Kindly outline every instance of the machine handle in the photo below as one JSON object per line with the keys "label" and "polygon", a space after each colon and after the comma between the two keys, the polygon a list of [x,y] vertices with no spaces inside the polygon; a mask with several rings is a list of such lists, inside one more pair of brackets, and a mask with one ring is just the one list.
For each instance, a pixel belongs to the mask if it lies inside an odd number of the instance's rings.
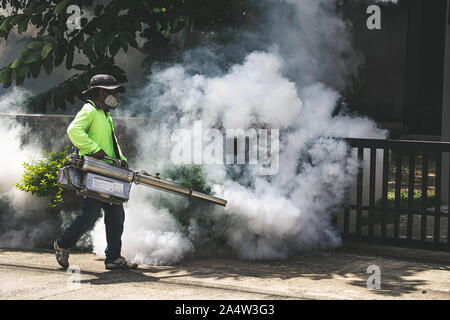
{"label": "machine handle", "polygon": [[104,159],[110,160],[116,163],[117,166],[121,167],[121,160],[107,156],[105,156]]}

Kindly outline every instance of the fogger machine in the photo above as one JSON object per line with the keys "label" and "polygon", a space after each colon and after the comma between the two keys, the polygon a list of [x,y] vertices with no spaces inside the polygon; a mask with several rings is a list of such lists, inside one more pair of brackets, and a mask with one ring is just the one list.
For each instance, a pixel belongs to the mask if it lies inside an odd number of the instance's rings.
{"label": "fogger machine", "polygon": [[77,153],[71,153],[68,165],[60,169],[58,173],[58,185],[63,188],[70,190],[74,190],[78,196],[96,199],[105,202],[113,204],[121,204],[128,201],[132,183],[139,184],[180,195],[203,200],[219,205],[225,206],[227,201],[192,189],[174,182],[160,178],[158,173],[153,176],[144,171],[137,172],[121,167],[119,160],[105,156],[105,159],[113,161],[115,165],[109,164],[104,161],[88,156],[84,156],[80,157]]}

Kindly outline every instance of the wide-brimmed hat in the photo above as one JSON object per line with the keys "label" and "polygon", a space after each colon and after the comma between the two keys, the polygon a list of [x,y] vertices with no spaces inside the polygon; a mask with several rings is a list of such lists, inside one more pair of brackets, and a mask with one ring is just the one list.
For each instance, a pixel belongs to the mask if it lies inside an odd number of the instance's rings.
{"label": "wide-brimmed hat", "polygon": [[125,87],[117,82],[117,81],[113,76],[105,74],[99,74],[94,76],[90,79],[90,81],[89,88],[81,93],[84,95],[88,94],[91,90],[92,90],[96,88],[102,88],[108,90],[116,90],[116,91],[121,93],[125,92]]}

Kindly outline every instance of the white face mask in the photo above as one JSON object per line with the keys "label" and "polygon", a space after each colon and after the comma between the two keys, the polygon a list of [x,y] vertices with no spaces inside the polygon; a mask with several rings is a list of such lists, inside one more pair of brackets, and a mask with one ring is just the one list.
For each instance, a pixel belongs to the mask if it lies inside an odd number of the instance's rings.
{"label": "white face mask", "polygon": [[104,101],[105,105],[109,107],[111,109],[116,109],[118,105],[118,101],[116,97],[114,95],[110,94],[108,94]]}

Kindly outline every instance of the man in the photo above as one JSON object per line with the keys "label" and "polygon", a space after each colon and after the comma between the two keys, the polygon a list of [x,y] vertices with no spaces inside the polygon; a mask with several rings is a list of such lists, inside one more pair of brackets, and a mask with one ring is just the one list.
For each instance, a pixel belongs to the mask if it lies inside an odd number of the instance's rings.
{"label": "man", "polygon": [[[125,93],[125,88],[117,83],[116,79],[109,75],[95,75],[90,81],[90,88],[82,93],[88,99],[69,126],[67,130],[68,135],[74,146],[78,148],[80,156],[87,155],[106,161],[105,156],[120,159],[123,167],[128,168],[127,160],[123,155],[114,133],[114,126],[109,111],[116,108],[118,104],[117,93]],[[110,204],[89,198],[83,198],[83,210],[64,231],[54,245],[57,262],[64,268],[69,268],[69,249],[75,245],[82,235],[93,227],[100,214],[103,207],[107,243],[105,265],[105,269],[134,269],[138,265],[127,262],[121,255],[121,237],[123,232],[124,214],[123,205]]]}

